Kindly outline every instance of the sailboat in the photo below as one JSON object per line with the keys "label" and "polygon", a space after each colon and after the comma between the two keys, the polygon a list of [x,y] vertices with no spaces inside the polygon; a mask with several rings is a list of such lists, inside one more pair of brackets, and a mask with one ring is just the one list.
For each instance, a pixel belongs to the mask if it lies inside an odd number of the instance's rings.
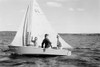
{"label": "sailboat", "polygon": [[[19,30],[18,30],[16,35],[14,39],[10,45],[9,48],[13,50],[14,52],[15,53],[21,55],[25,55],[23,54],[28,55],[28,54],[35,55],[60,55],[60,56],[64,55],[69,56],[71,55],[71,51],[67,49],[71,49],[73,47],[71,46],[62,39],[58,33],[56,33],[56,32],[50,24],[50,23],[47,19],[45,15],[41,9],[39,5],[36,0],[31,0],[31,1],[28,6],[26,12],[25,17],[25,21],[23,22],[22,23],[19,28]],[[45,33],[46,34],[49,34],[49,38],[51,42],[53,47],[56,47],[57,45],[57,37],[55,36],[59,35],[59,41],[61,42],[62,46],[62,48],[61,49],[49,48],[45,49],[45,50],[44,52],[44,48],[41,48],[41,44],[44,38]],[[37,42],[37,46],[33,46],[32,44],[33,44],[31,41],[32,38],[35,38],[36,37],[38,38]]]}

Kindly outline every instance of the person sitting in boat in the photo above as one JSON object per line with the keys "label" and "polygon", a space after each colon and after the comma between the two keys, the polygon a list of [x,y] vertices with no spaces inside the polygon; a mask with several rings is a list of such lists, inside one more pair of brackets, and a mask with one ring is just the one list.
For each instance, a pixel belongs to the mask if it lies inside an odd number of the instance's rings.
{"label": "person sitting in boat", "polygon": [[52,46],[50,40],[48,38],[49,34],[45,34],[45,37],[43,41],[42,42],[42,48],[47,48],[51,47],[52,49]]}
{"label": "person sitting in boat", "polygon": [[31,40],[33,42],[34,46],[37,46],[37,42],[38,38],[36,36],[33,41],[33,36]]}
{"label": "person sitting in boat", "polygon": [[57,48],[60,49],[61,49],[62,46],[60,41],[59,40],[59,36],[57,34]]}

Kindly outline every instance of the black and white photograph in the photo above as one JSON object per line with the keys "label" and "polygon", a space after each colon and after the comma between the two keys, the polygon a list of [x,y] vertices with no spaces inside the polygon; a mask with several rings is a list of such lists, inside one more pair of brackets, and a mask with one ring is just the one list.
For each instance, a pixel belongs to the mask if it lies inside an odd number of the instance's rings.
{"label": "black and white photograph", "polygon": [[0,0],[0,67],[100,67],[100,51],[99,53],[100,47],[100,0]]}

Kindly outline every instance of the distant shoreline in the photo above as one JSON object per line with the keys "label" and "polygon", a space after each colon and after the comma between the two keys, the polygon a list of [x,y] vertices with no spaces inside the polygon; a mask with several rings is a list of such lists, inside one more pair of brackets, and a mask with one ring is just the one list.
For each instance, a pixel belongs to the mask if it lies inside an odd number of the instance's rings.
{"label": "distant shoreline", "polygon": [[[85,35],[90,36],[99,35],[100,37],[100,33],[57,33],[60,35],[79,35],[77,36],[82,35],[80,36]],[[16,34],[18,32],[16,31],[0,31],[0,34],[7,34],[5,33],[10,34]]]}

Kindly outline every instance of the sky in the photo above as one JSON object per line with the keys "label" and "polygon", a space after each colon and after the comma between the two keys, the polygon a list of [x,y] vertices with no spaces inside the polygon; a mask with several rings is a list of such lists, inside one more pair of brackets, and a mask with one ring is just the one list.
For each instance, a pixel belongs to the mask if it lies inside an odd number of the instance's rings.
{"label": "sky", "polygon": [[[50,23],[55,30],[59,33],[100,33],[100,18],[99,20],[100,16],[100,0],[37,0],[37,2],[40,6],[40,7],[44,13]],[[25,21],[24,20],[26,9],[30,1],[31,0],[0,0],[0,31],[17,31],[20,26],[21,23]]]}

